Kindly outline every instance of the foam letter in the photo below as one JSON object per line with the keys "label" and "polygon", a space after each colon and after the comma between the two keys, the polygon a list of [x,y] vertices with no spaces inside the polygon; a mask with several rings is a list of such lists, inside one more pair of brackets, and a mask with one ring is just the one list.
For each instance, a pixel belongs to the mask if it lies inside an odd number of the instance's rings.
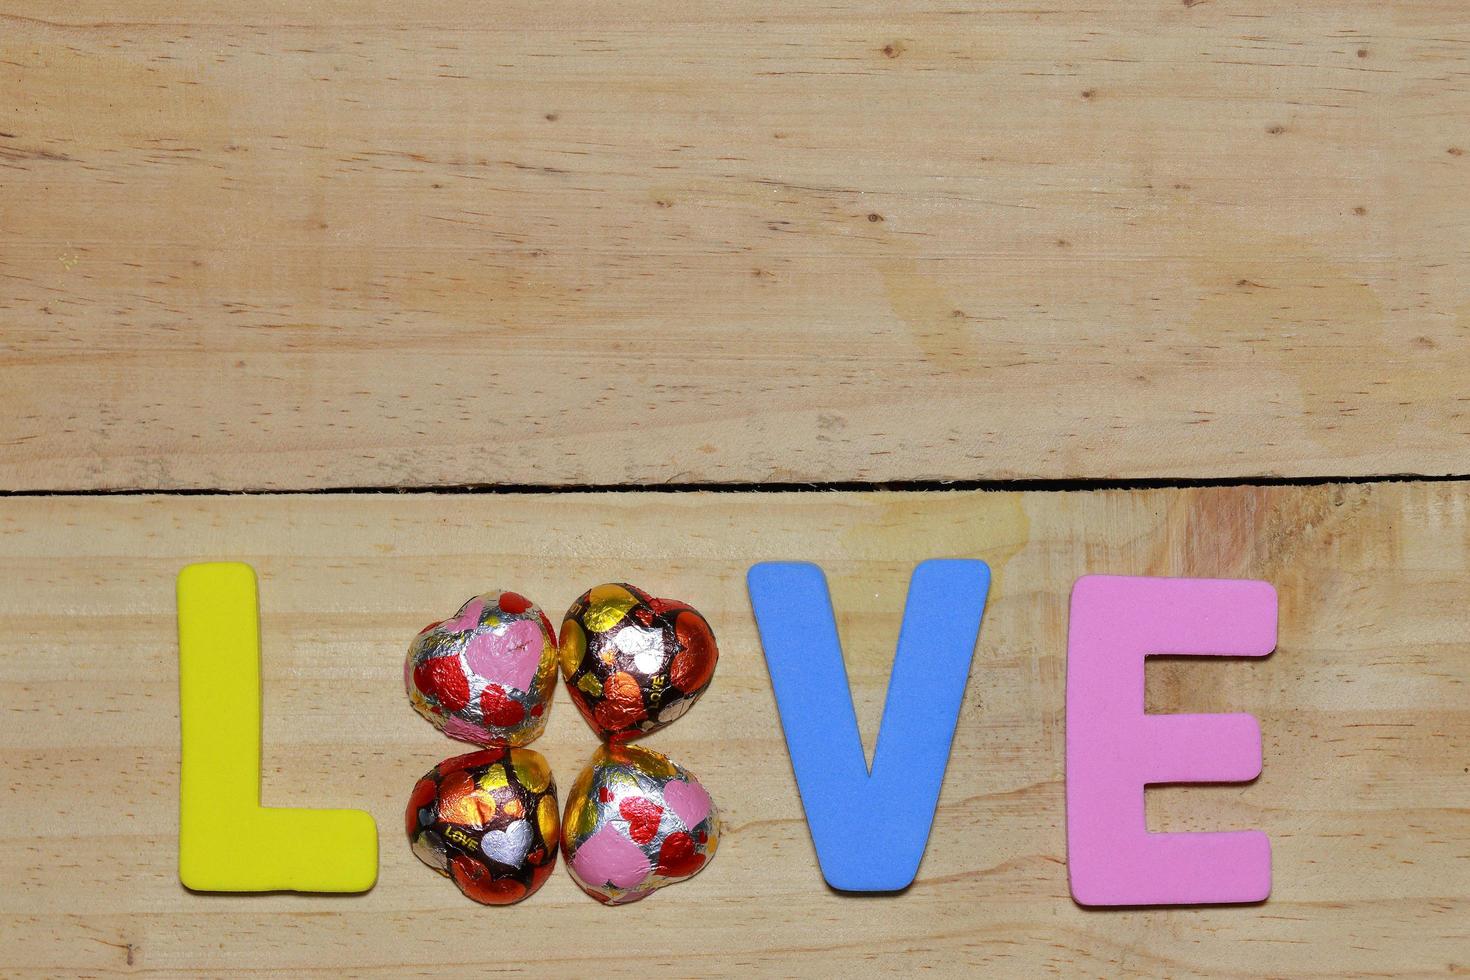
{"label": "foam letter", "polygon": [[373,818],[364,811],[265,808],[260,805],[261,753],[261,690],[256,577],[250,566],[238,563],[209,563],[186,566],[177,577],[181,750],[179,873],[181,883],[194,890],[244,892],[283,890],[322,892],[361,892],[373,887],[377,872],[377,835]]}
{"label": "foam letter", "polygon": [[1239,903],[1261,901],[1270,894],[1270,841],[1262,832],[1148,833],[1143,788],[1148,784],[1249,781],[1259,775],[1262,762],[1260,730],[1256,718],[1247,714],[1145,714],[1145,656],[1160,654],[1207,656],[1266,656],[1276,647],[1277,599],[1274,587],[1263,581],[1084,576],[1073,587],[1068,640],[1066,764],[1068,863],[1072,897],[1081,904],[1106,906]]}
{"label": "foam letter", "polygon": [[898,891],[915,879],[931,827],[989,587],[989,567],[979,560],[929,560],[913,571],[871,772],[865,759],[825,577],[819,567],[806,563],[762,563],[748,570],[748,585],[794,773],[823,876],[833,888],[862,892]]}

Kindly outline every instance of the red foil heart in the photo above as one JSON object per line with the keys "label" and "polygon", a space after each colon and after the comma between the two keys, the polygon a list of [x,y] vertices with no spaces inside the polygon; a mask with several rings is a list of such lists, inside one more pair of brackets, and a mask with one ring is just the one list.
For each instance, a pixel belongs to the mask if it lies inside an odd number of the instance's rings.
{"label": "red foil heart", "polygon": [[671,878],[682,878],[693,874],[703,865],[705,858],[703,854],[697,853],[694,842],[688,833],[678,832],[666,838],[659,852],[658,873]]}
{"label": "red foil heart", "polygon": [[628,822],[629,837],[636,843],[641,845],[649,843],[656,835],[663,813],[663,807],[646,797],[631,797],[621,800],[618,811]]}

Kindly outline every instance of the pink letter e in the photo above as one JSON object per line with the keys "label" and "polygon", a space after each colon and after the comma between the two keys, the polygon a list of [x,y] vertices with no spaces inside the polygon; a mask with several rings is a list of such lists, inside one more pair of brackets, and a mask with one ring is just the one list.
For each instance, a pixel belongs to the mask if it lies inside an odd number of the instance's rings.
{"label": "pink letter e", "polygon": [[1264,581],[1098,576],[1080,577],[1072,591],[1068,641],[1066,696],[1066,791],[1069,876],[1072,896],[1080,904],[1097,906],[1244,903],[1264,900],[1271,891],[1270,842],[1262,832],[1152,833],[1147,831],[1143,787],[1148,784],[1250,781],[1260,774],[1262,762],[1260,728],[1249,714],[1145,714],[1145,658],[1150,655],[1263,656],[1275,649],[1277,628],[1277,597],[1273,586]]}

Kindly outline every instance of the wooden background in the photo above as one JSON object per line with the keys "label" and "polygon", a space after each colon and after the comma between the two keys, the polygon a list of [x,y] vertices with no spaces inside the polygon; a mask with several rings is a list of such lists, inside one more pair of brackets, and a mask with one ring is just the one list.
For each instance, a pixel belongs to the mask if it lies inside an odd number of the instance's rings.
{"label": "wooden background", "polygon": [[0,313],[7,326],[0,482],[28,489],[536,484],[1467,473],[1470,360],[1470,8],[1461,0],[1145,0],[1140,3],[846,0],[811,2],[324,0],[8,0],[0,17]]}
{"label": "wooden background", "polygon": [[[6,793],[0,863],[16,884],[0,894],[0,950],[10,967],[54,972],[134,968],[191,975],[233,968],[434,974],[479,970],[580,975],[995,973],[1313,975],[1470,970],[1470,657],[1470,501],[1458,487],[1390,486],[1074,493],[674,494],[55,498],[9,501],[4,520],[0,625],[18,648],[4,663]],[[415,779],[458,748],[414,714],[401,693],[401,653],[421,624],[492,581],[513,582],[550,609],[568,605],[587,584],[624,577],[697,604],[717,627],[723,657],[711,690],[686,719],[646,741],[698,773],[724,811],[727,831],[718,856],[701,875],[628,909],[599,907],[560,870],[533,898],[506,910],[477,907],[417,861],[401,836],[402,806]],[[1269,578],[1281,592],[1280,648],[1266,661],[1168,662],[1149,668],[1152,710],[1252,711],[1263,723],[1265,773],[1252,785],[1151,791],[1154,829],[1265,828],[1275,846],[1273,898],[1255,907],[1142,911],[1083,911],[1068,898],[1063,827],[1065,625],[1068,588],[1079,574],[1098,572]],[[821,562],[830,577],[863,730],[875,732],[910,569],[918,556],[981,556],[996,575],[935,826],[918,882],[902,897],[840,897],[823,886],[800,808],[744,587],[745,569],[759,559],[799,557]],[[262,578],[267,804],[366,807],[379,820],[381,880],[365,897],[201,897],[176,882],[177,716],[172,575],[185,562],[226,556],[254,563]],[[548,733],[536,743],[565,788],[596,746],[591,733],[559,690]]]}
{"label": "wooden background", "polygon": [[[1139,4],[952,2],[587,2],[0,0],[0,825],[0,974],[512,972],[559,975],[994,973],[1116,976],[1438,974],[1470,971],[1470,65],[1470,8],[1458,0],[1145,0]],[[724,654],[712,689],[688,719],[648,740],[700,774],[729,817],[726,843],[706,874],[628,910],[598,907],[560,873],[520,907],[482,910],[415,861],[395,829],[411,781],[457,747],[415,717],[398,691],[401,654],[413,632],[478,590],[514,586],[556,612],[591,583],[620,578],[694,602],[713,620]],[[1265,730],[1265,774],[1252,785],[1150,791],[1154,829],[1262,828],[1275,846],[1274,897],[1249,908],[1084,911],[1067,898],[1062,825],[1065,610],[1071,581],[1084,572],[1263,577],[1281,591],[1281,647],[1266,661],[1151,665],[1153,710],[1253,711]],[[781,739],[742,578],[758,559],[816,559],[831,577],[864,731],[875,729],[909,568],[934,556],[982,556],[997,572],[948,779],[919,881],[901,898],[839,897],[821,884]],[[173,577],[187,561],[249,560],[262,575],[268,804],[363,806],[381,825],[381,880],[365,897],[192,896],[176,883],[177,720]],[[592,749],[592,737],[560,694],[542,750],[565,787]],[[874,489],[865,492],[759,493],[787,483]],[[1000,491],[938,491],[949,480]]]}

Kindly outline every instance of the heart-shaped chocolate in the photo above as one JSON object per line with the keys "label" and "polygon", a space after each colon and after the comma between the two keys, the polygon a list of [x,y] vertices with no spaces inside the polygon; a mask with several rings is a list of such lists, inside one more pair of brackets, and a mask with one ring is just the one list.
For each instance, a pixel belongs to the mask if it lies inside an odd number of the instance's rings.
{"label": "heart-shaped chocolate", "polygon": [[661,754],[638,746],[614,743],[600,748],[569,790],[561,839],[571,875],[583,890],[605,904],[624,904],[642,899],[659,888],[690,877],[704,867],[717,849],[720,818],[711,798],[693,775]]}
{"label": "heart-shaped chocolate", "polygon": [[596,586],[581,596],[565,614],[560,633],[560,666],[573,701],[599,737],[615,741],[624,741],[660,729],[685,713],[707,688],[716,666],[718,651],[712,630],[702,614],[683,602],[653,597],[632,585],[618,583]]}
{"label": "heart-shaped chocolate", "polygon": [[450,619],[428,626],[412,641],[405,665],[405,683],[411,703],[417,711],[449,736],[484,745],[524,746],[543,732],[555,685],[556,639],[548,619],[537,606],[515,592],[496,592],[473,597]]}
{"label": "heart-shaped chocolate", "polygon": [[549,765],[543,756],[528,749],[495,748],[444,760],[415,785],[405,813],[406,828],[413,851],[423,862],[453,880],[465,895],[482,904],[508,904],[529,896],[542,885],[555,866],[560,837],[556,790]]}

